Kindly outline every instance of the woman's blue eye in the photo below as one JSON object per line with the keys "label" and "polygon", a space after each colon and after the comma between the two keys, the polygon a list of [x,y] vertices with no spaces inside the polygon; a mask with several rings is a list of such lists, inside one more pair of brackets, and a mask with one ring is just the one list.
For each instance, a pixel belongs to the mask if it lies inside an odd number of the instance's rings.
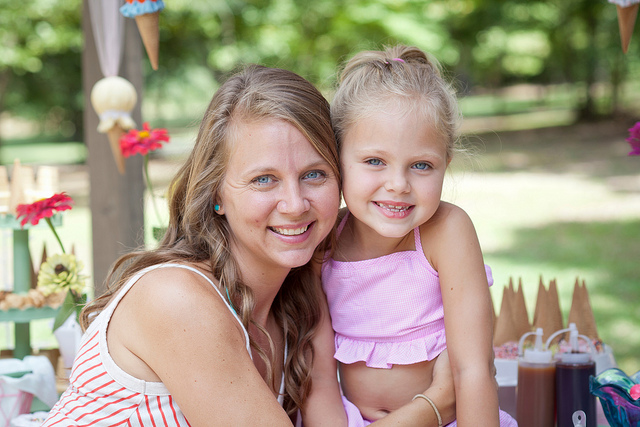
{"label": "woman's blue eye", "polygon": [[373,159],[369,159],[365,162],[367,163],[374,166],[377,166],[382,164],[382,161],[380,159],[374,158]]}
{"label": "woman's blue eye", "polygon": [[420,170],[425,170],[430,168],[430,166],[428,163],[424,162],[419,162],[415,164],[414,165],[413,167]]}
{"label": "woman's blue eye", "polygon": [[272,180],[273,179],[269,176],[262,176],[255,178],[254,181],[259,184],[269,184]]}
{"label": "woman's blue eye", "polygon": [[324,172],[315,170],[316,171],[311,171],[306,174],[304,178],[309,179],[317,179],[322,178],[326,175],[325,174]]}

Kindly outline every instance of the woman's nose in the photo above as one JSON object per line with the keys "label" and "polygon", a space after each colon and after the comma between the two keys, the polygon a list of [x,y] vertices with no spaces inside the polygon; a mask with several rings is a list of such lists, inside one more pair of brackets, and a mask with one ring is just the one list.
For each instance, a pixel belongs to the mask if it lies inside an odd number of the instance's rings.
{"label": "woman's nose", "polygon": [[387,191],[400,193],[404,193],[410,191],[410,185],[404,171],[389,171],[388,175],[386,178],[384,187]]}
{"label": "woman's nose", "polygon": [[304,195],[300,185],[298,183],[284,186],[282,196],[277,206],[279,212],[292,215],[299,215],[309,210],[310,206],[309,200]]}

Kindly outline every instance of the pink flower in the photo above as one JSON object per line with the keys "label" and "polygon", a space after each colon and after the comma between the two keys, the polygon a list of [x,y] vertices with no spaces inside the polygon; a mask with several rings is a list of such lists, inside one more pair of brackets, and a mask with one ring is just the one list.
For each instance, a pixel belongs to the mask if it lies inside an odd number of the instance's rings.
{"label": "pink flower", "polygon": [[162,142],[169,142],[169,136],[166,129],[150,129],[148,122],[143,123],[143,130],[139,131],[134,129],[130,130],[120,138],[120,146],[124,157],[129,157],[138,154],[145,155],[152,151],[153,151],[162,147]]}
{"label": "pink flower", "polygon": [[640,399],[640,384],[636,384],[630,388],[630,395],[632,399],[636,400]]}
{"label": "pink flower", "polygon": [[631,146],[632,150],[628,155],[640,155],[640,121],[628,130],[630,135],[626,140]]}
{"label": "pink flower", "polygon": [[17,218],[20,219],[22,216],[21,226],[24,226],[28,222],[36,226],[42,218],[51,218],[55,212],[70,210],[72,207],[73,199],[65,193],[63,191],[48,198],[39,200],[30,204],[21,204],[16,207]]}

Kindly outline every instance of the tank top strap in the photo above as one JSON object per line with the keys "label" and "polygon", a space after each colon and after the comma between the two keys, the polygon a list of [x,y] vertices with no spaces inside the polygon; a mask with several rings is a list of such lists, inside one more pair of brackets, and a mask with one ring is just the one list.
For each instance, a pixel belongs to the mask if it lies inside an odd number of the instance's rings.
{"label": "tank top strap", "polygon": [[342,231],[345,226],[349,215],[349,211],[346,211],[345,215],[344,216],[340,222],[336,230],[336,234],[338,238],[339,237]]}
{"label": "tank top strap", "polygon": [[414,238],[415,250],[424,253],[424,251],[422,247],[420,233],[420,229],[421,228],[417,227],[413,229],[414,233]]}

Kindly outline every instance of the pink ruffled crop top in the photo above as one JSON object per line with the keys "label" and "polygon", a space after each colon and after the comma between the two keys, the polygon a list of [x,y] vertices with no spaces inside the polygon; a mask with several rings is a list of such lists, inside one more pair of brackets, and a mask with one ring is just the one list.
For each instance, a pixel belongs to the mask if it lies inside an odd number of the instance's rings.
{"label": "pink ruffled crop top", "polygon": [[[395,364],[411,364],[434,359],[447,347],[444,326],[444,313],[438,274],[427,260],[422,249],[419,228],[414,228],[415,250],[393,253],[377,258],[352,262],[337,261],[331,258],[327,259],[322,266],[322,282],[328,301],[335,337],[335,359],[346,365],[363,360],[368,367],[389,369]],[[342,230],[348,216],[348,212],[338,226],[338,236]],[[490,287],[493,282],[490,268],[485,266]]]}

